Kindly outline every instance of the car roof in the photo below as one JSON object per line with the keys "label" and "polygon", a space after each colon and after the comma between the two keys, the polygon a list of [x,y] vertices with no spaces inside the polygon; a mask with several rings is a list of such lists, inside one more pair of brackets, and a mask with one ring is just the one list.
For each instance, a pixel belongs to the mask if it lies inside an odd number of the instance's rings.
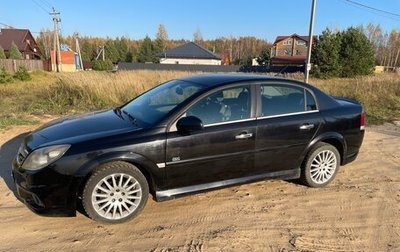
{"label": "car roof", "polygon": [[320,107],[326,108],[330,108],[334,107],[338,105],[336,101],[330,96],[326,94],[320,90],[316,87],[307,83],[296,80],[279,77],[263,75],[245,74],[211,74],[195,75],[181,78],[178,80],[185,81],[195,83],[208,86],[207,90],[213,89],[213,88],[237,82],[248,81],[276,81],[279,83],[292,83],[309,89],[313,91],[313,92],[319,100]]}
{"label": "car roof", "polygon": [[202,75],[196,75],[179,78],[179,80],[205,85],[210,86],[208,87],[218,86],[230,83],[244,81],[255,81],[278,80],[288,80],[283,78],[261,75],[239,74],[204,74]]}

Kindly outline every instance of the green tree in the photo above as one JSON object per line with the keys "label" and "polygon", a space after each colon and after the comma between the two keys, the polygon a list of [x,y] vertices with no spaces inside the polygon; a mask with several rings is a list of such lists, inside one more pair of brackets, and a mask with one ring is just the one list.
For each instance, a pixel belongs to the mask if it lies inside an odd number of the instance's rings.
{"label": "green tree", "polygon": [[4,50],[0,45],[0,59],[6,59],[6,56],[4,52]]}
{"label": "green tree", "polygon": [[256,61],[257,61],[259,65],[269,65],[270,63],[270,49],[266,47],[264,48],[263,48],[260,54],[256,59]]}
{"label": "green tree", "polygon": [[155,62],[156,60],[154,49],[154,46],[149,36],[146,36],[141,45],[138,51],[138,57],[137,55],[138,62],[144,63],[147,62]]}
{"label": "green tree", "polygon": [[373,46],[364,33],[359,29],[353,27],[349,27],[346,31],[342,32],[341,37],[340,62],[341,61],[342,72],[341,77],[353,77],[359,75],[365,75],[373,73],[374,66],[375,62]]}
{"label": "green tree", "polygon": [[21,59],[23,58],[22,55],[17,46],[13,41],[10,48],[9,58],[12,59]]}
{"label": "green tree", "polygon": [[132,58],[130,54],[130,49],[128,44],[128,40],[124,37],[120,37],[122,38],[120,39],[117,38],[116,42],[117,44],[116,46],[119,54],[119,58],[118,61],[131,62],[132,60]]}
{"label": "green tree", "polygon": [[85,61],[91,61],[93,58],[93,46],[89,41],[85,40],[84,40],[82,44],[81,49],[82,60]]}
{"label": "green tree", "polygon": [[252,60],[254,57],[250,55],[245,57],[244,57],[239,60],[238,59],[239,65],[244,66],[252,66]]}
{"label": "green tree", "polygon": [[312,56],[312,63],[314,64],[312,69],[312,73],[315,77],[322,78],[328,78],[337,77],[341,75],[340,53],[341,47],[341,37],[339,33],[334,33],[327,28],[324,30],[316,43],[316,45],[313,49]]}
{"label": "green tree", "polygon": [[114,43],[114,41],[110,39],[105,44],[105,58],[111,61],[112,62],[118,62],[120,59],[119,50],[118,52],[117,45],[119,43]]}

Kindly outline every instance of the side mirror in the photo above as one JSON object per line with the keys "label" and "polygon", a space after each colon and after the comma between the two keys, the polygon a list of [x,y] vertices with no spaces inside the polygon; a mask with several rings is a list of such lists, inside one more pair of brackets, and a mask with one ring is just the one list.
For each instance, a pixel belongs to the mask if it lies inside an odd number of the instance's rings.
{"label": "side mirror", "polygon": [[202,130],[204,127],[202,121],[198,118],[194,116],[189,116],[181,118],[177,121],[176,125],[178,132],[186,133],[190,133],[196,131]]}

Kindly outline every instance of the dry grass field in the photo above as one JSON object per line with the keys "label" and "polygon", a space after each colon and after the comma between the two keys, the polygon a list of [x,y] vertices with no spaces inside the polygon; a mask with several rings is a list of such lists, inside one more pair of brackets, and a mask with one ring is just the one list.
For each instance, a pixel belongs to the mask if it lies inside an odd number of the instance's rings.
{"label": "dry grass field", "polygon": [[[114,107],[124,103],[153,86],[171,79],[194,74],[203,74],[198,72],[158,71],[151,71],[142,70],[138,71],[120,71],[115,73],[90,71],[88,72],[66,73],[61,74],[42,72],[32,73],[32,80],[25,82],[14,82],[0,85],[0,129],[12,125],[21,125],[35,123],[43,114],[60,115]],[[400,74],[380,74],[376,75],[349,79],[341,78],[327,80],[311,79],[310,83],[332,95],[349,97],[361,101],[366,111],[368,124],[373,124],[400,119]],[[288,78],[301,79],[302,75],[295,74]]]}

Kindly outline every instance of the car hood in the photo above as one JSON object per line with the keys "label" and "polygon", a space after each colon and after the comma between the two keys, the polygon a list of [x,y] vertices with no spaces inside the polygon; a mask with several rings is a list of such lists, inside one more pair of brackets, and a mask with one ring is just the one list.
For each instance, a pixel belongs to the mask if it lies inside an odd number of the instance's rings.
{"label": "car hood", "polygon": [[30,133],[26,138],[25,142],[29,150],[30,149],[34,149],[42,145],[61,144],[71,144],[77,142],[96,138],[109,136],[130,131],[138,130],[139,128],[128,120],[126,120],[121,116],[117,115],[113,110],[108,110],[106,111],[99,111],[88,113],[68,116],[57,119],[45,124],[36,130]]}

